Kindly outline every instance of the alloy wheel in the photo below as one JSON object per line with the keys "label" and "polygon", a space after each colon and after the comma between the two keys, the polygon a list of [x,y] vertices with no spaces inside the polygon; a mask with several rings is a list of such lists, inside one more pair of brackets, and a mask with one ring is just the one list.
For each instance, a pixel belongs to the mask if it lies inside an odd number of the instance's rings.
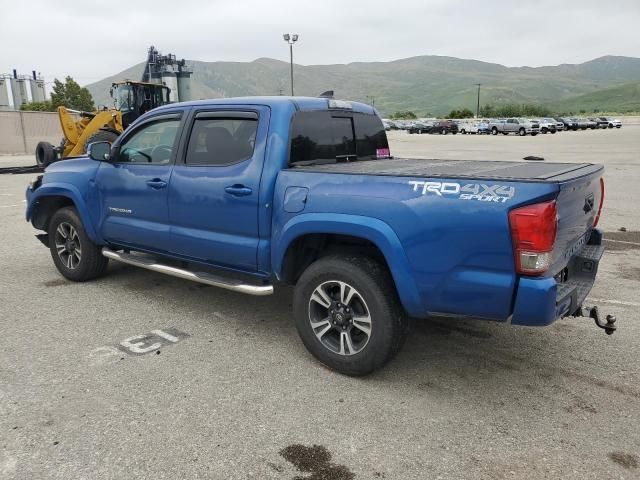
{"label": "alloy wheel", "polygon": [[362,295],[352,286],[344,282],[336,280],[331,280],[320,284],[312,293],[309,300],[308,308],[310,325],[316,337],[324,347],[336,354],[347,356],[356,354],[364,349],[370,340],[372,328],[372,320],[370,311]]}
{"label": "alloy wheel", "polygon": [[57,254],[64,265],[69,269],[73,270],[77,268],[81,261],[82,257],[82,253],[80,241],[77,231],[69,222],[63,222],[58,225],[55,234],[55,243]]}

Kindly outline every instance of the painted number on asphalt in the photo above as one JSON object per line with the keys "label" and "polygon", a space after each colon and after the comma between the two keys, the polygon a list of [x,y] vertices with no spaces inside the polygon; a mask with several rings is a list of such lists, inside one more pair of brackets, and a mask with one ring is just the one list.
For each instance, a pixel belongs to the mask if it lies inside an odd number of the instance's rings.
{"label": "painted number on asphalt", "polygon": [[189,335],[174,328],[166,328],[162,330],[157,329],[145,334],[130,336],[119,343],[118,349],[132,355],[142,355],[159,350],[161,347],[175,344],[181,340],[189,337]]}

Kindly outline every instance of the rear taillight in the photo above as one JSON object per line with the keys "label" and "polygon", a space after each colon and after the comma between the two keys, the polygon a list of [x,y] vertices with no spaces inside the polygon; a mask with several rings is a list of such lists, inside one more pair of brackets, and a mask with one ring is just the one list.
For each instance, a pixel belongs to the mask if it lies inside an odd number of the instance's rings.
{"label": "rear taillight", "polygon": [[555,200],[527,206],[514,209],[509,212],[509,220],[515,256],[515,261],[517,273],[528,275],[540,275],[547,271],[551,265],[553,248],[556,239],[557,227],[557,209]]}
{"label": "rear taillight", "polygon": [[593,228],[595,228],[598,224],[603,206],[604,199],[605,193],[604,180],[601,176],[600,181],[600,201],[597,213],[594,222]]}

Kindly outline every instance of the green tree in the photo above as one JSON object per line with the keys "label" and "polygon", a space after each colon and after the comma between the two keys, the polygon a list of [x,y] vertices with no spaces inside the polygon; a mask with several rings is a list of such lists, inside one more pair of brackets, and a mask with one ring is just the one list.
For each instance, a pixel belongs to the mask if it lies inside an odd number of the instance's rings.
{"label": "green tree", "polygon": [[34,102],[22,104],[20,107],[21,110],[26,111],[43,111],[50,112],[55,110],[51,101],[47,100],[41,102]]}
{"label": "green tree", "polygon": [[498,106],[486,105],[481,108],[480,112],[482,117],[545,117],[550,115],[551,113],[550,109],[542,105],[528,104],[505,104]]}
{"label": "green tree", "polygon": [[391,115],[391,119],[416,119],[417,117],[415,113],[411,111],[400,111],[396,112]]}
{"label": "green tree", "polygon": [[84,111],[91,111],[95,110],[95,105],[93,99],[89,90],[80,86],[72,77],[67,76],[64,83],[55,78],[54,85],[51,97],[51,102],[54,109],[61,105],[72,109]]}
{"label": "green tree", "polygon": [[455,109],[450,112],[447,118],[456,119],[474,118],[474,114],[472,111],[467,108],[462,108],[464,109]]}

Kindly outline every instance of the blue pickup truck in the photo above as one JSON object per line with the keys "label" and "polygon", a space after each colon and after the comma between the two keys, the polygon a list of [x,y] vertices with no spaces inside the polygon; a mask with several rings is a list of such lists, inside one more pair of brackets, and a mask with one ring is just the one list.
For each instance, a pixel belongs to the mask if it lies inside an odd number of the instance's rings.
{"label": "blue pickup truck", "polygon": [[[470,317],[530,326],[547,326],[560,317],[583,314],[582,304],[593,284],[603,251],[601,231],[596,228],[605,196],[602,165],[535,162],[460,161],[392,158],[381,118],[370,105],[324,98],[282,97],[252,97],[170,104],[150,111],[129,127],[114,143],[92,143],[87,156],[54,163],[28,187],[26,219],[44,233],[37,236],[49,249],[58,271],[70,281],[87,281],[104,274],[109,259],[251,295],[269,295],[281,284],[294,285],[293,317],[302,342],[319,361],[344,374],[364,375],[383,365],[399,350],[407,333],[407,319],[440,315]],[[588,314],[611,334],[614,319],[600,320],[595,307]]]}

